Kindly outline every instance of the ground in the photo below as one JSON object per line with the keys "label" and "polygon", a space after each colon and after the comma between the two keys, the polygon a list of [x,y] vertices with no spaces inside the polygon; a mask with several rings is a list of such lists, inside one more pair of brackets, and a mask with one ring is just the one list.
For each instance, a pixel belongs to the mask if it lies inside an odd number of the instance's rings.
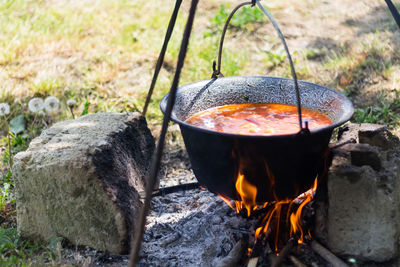
{"label": "ground", "polygon": [[[173,0],[160,5],[160,0],[113,1],[99,0],[70,1],[58,0],[29,1],[17,0],[8,0],[0,2],[0,25],[2,32],[0,39],[0,103],[5,102],[11,105],[11,113],[0,120],[0,163],[1,185],[0,206],[2,210],[0,218],[0,260],[8,261],[13,258],[27,260],[43,252],[50,253],[55,260],[46,260],[54,265],[60,257],[48,244],[38,244],[20,239],[15,232],[13,186],[10,156],[26,148],[30,140],[55,121],[67,119],[83,114],[106,111],[141,111],[151,79],[173,5]],[[384,1],[314,0],[261,1],[273,14],[286,38],[295,63],[298,78],[330,87],[347,95],[357,108],[353,121],[387,124],[395,133],[400,134],[400,51],[398,46],[400,39],[400,31],[387,9]],[[266,22],[259,12],[249,8],[234,18],[225,41],[222,65],[222,71],[225,76],[244,75],[257,75],[290,77],[289,65],[282,46],[271,24]],[[216,59],[219,39],[225,18],[238,1],[227,0],[200,1],[187,57],[181,78],[181,84],[210,78],[212,71],[212,60]],[[184,25],[190,1],[184,1],[147,116],[150,127],[157,136],[162,114],[158,107],[161,97],[169,90],[173,75]],[[59,112],[51,115],[30,113],[26,103],[33,97],[47,97],[53,95],[60,99],[61,107]],[[11,130],[17,126],[10,121],[19,115],[23,115],[23,129],[16,135],[7,135],[7,124]],[[66,104],[67,99],[74,99],[78,104],[71,111]],[[3,240],[6,235],[14,243],[15,249],[10,249],[10,244]],[[20,249],[28,243],[28,248]]]}

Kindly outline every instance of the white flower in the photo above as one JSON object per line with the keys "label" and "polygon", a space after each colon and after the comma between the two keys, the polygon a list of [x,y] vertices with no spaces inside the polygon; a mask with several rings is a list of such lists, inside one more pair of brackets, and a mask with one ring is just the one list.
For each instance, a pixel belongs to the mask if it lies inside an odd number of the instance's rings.
{"label": "white flower", "polygon": [[50,96],[46,98],[44,102],[44,106],[45,110],[49,113],[54,113],[58,111],[60,106],[58,98],[53,96]]}
{"label": "white flower", "polygon": [[66,103],[69,108],[71,109],[77,106],[77,102],[73,99],[69,99]]}
{"label": "white flower", "polygon": [[4,116],[9,114],[10,112],[10,106],[6,103],[0,103],[0,116]]}
{"label": "white flower", "polygon": [[42,99],[37,97],[35,98],[33,98],[29,101],[28,106],[29,111],[34,112],[32,113],[36,113],[38,112],[44,108],[44,103]]}

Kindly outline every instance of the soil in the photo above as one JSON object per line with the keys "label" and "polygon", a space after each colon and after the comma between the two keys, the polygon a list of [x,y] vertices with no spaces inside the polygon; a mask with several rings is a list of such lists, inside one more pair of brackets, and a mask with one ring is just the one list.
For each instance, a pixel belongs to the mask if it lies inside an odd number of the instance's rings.
{"label": "soil", "polygon": [[[367,106],[376,103],[377,93],[382,90],[389,92],[399,88],[400,75],[399,59],[397,53],[400,40],[400,31],[392,18],[384,1],[374,1],[362,0],[358,1],[342,0],[335,1],[293,0],[279,1],[275,0],[261,3],[271,10],[285,37],[292,55],[296,60],[297,54],[303,54],[312,51],[312,55],[308,56],[306,61],[297,66],[298,72],[305,68],[309,80],[336,89],[346,90],[349,83],[355,83],[355,92],[350,96],[356,106]],[[254,74],[280,76],[286,72],[280,68],[275,68],[265,74],[265,69],[259,67],[263,52],[268,51],[284,55],[282,46],[271,23],[257,25],[251,35],[238,33],[228,38],[234,38],[234,43],[242,43],[253,47],[252,53],[247,56],[252,58],[253,65],[240,73],[245,75]],[[381,44],[385,52],[377,58],[377,64],[384,64],[389,61],[393,64],[391,74],[386,74],[372,71],[367,68],[359,70],[350,68],[351,73],[340,70],[330,70],[323,66],[330,58],[334,58],[342,53],[349,54],[349,59],[360,58],[360,61],[366,56],[364,52],[376,33],[382,33],[379,38],[375,40]]]}

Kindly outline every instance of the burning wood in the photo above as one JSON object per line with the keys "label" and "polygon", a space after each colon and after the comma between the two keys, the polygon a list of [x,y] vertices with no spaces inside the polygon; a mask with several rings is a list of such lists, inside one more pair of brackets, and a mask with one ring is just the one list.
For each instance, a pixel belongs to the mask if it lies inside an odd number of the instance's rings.
{"label": "burning wood", "polygon": [[346,267],[349,266],[342,261],[342,260],[337,257],[327,249],[320,244],[316,241],[315,240],[311,242],[311,245],[312,249],[327,261],[334,267]]}
{"label": "burning wood", "polygon": [[291,252],[293,248],[298,240],[291,238],[287,243],[286,245],[281,251],[278,256],[278,257],[272,265],[272,267],[279,267],[283,261]]}
{"label": "burning wood", "polygon": [[241,239],[233,248],[228,255],[228,256],[221,260],[217,266],[218,267],[224,267],[237,266],[239,262],[242,258],[247,246],[247,242],[244,241],[244,239]]}
{"label": "burning wood", "polygon": [[[219,199],[207,191],[185,187],[180,187],[182,191],[174,192],[170,191],[178,187],[164,189],[165,194],[159,194],[152,199],[153,207],[149,219],[144,239],[141,265],[161,265],[166,262],[182,266],[190,265],[197,266],[269,266],[273,264],[296,261],[294,265],[302,267],[300,260],[308,265],[318,263],[317,266],[326,266],[326,262],[311,247],[312,243],[307,240],[298,246],[297,239],[300,235],[296,235],[289,243],[283,244],[284,248],[277,253],[274,249],[274,240],[270,240],[275,232],[275,227],[272,222],[267,234],[262,234],[256,241],[253,234],[268,212],[274,209],[275,203],[270,203],[264,208],[261,204],[258,210],[252,211],[250,220],[239,216],[232,216],[233,212]],[[300,220],[308,222],[313,201],[304,205]],[[306,198],[306,194],[292,201],[292,209],[298,208]],[[279,237],[284,241],[284,236],[290,234],[289,230],[283,227],[286,222],[282,219]],[[265,214],[258,214],[259,220],[255,220],[255,213],[262,210]],[[287,207],[283,206],[280,214],[287,214]],[[243,209],[243,217],[247,217],[247,210]],[[253,245],[249,252],[248,242]],[[235,203],[231,202],[231,206],[235,208]],[[303,223],[303,228],[310,225]]]}
{"label": "burning wood", "polygon": [[[255,239],[253,248],[249,250],[249,255],[256,246],[258,241],[267,238],[273,241],[271,245],[276,253],[282,248],[287,237],[296,239],[298,243],[303,243],[304,240],[311,237],[310,231],[306,229],[308,227],[303,223],[302,213],[306,205],[311,202],[317,189],[318,179],[315,179],[313,187],[293,200],[287,199],[281,200],[274,194],[276,201],[272,202],[267,202],[261,205],[256,202],[257,192],[257,188],[248,181],[240,170],[238,176],[236,183],[236,190],[241,200],[235,201],[221,195],[219,196],[233,209],[240,214],[243,209],[248,218],[254,213],[261,210],[265,211],[255,232]],[[274,177],[271,172],[269,176],[270,184],[275,185]]]}

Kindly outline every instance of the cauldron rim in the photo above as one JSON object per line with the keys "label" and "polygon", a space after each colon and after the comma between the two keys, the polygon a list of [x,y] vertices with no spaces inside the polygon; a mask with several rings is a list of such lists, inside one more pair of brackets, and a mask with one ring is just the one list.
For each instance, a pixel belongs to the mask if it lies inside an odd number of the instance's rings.
{"label": "cauldron rim", "polygon": [[[256,139],[263,138],[267,138],[271,139],[278,138],[293,138],[298,136],[298,132],[292,134],[270,135],[251,135],[222,132],[217,131],[196,126],[193,125],[181,120],[172,111],[171,118],[172,121],[189,128],[194,130],[210,134],[216,134],[229,137],[236,138],[252,138]],[[344,104],[346,104],[346,110],[345,114],[341,118],[341,119],[327,126],[310,129],[311,134],[314,134],[326,131],[333,131],[333,129],[341,125],[350,120],[354,112],[354,108],[352,103],[349,99],[339,92],[328,87],[324,86],[314,83],[302,80],[298,80],[299,84],[314,86],[322,88],[333,93],[344,97]],[[263,78],[286,81],[293,81],[293,79],[287,78],[278,77],[260,76],[230,76],[228,77],[213,78],[208,80],[202,80],[180,86],[177,91],[186,89],[184,88],[190,88],[197,84],[202,83],[208,83],[212,81],[219,80],[228,80],[242,78],[248,79],[257,78]],[[160,108],[164,114],[166,107],[169,94],[168,92],[160,101]]]}

